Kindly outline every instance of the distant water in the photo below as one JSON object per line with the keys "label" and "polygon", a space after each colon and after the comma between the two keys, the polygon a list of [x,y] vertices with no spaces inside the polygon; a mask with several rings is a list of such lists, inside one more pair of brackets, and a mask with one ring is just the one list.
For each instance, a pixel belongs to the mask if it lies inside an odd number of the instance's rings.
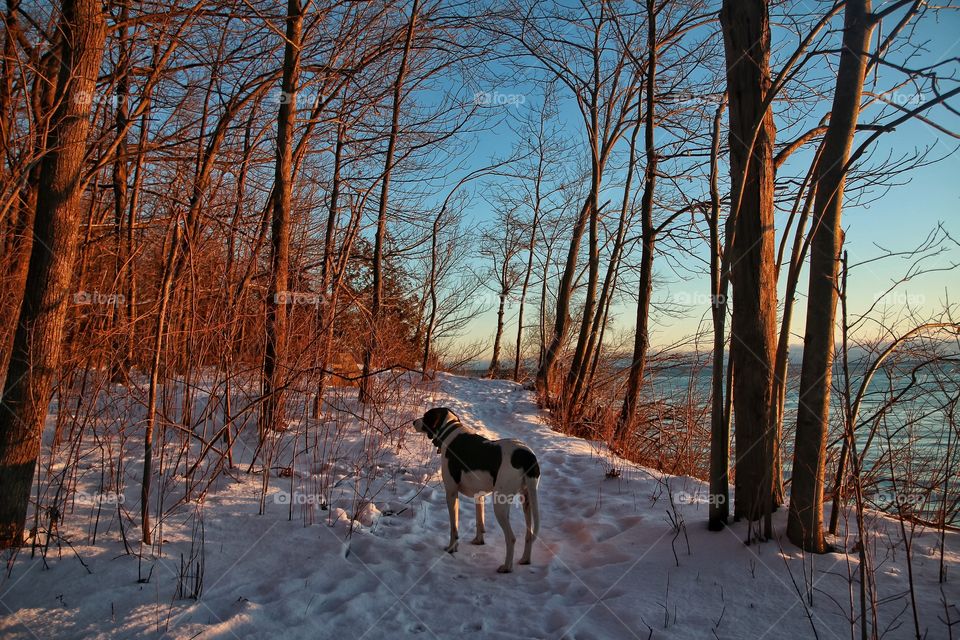
{"label": "distant water", "polygon": [[[960,391],[960,366],[956,361],[923,367],[921,362],[902,360],[877,372],[866,391],[858,413],[856,441],[859,453],[863,454],[862,476],[871,482],[866,493],[876,508],[896,510],[896,504],[911,506],[925,518],[934,520],[943,505],[944,494],[940,489],[947,478],[947,520],[956,524],[960,522],[960,480],[951,481],[960,471],[960,444],[956,427],[950,427],[950,412],[956,410]],[[692,392],[699,402],[709,403],[711,370],[708,361],[677,361],[666,365],[656,364],[650,367],[644,392],[648,399],[680,404],[687,402]],[[795,423],[799,401],[799,376],[802,353],[798,350],[791,350],[786,399],[782,453],[785,479],[789,478],[792,461]],[[835,367],[831,400],[831,426],[827,486],[831,488],[842,441],[844,408],[842,371],[838,362]],[[851,392],[856,396],[868,360],[851,357]],[[626,371],[630,360],[621,358],[613,361],[613,367]],[[487,367],[478,365],[466,371],[467,375],[484,375]],[[509,362],[501,373],[512,372]]]}
{"label": "distant water", "polygon": [[[862,476],[871,483],[866,493],[877,508],[895,511],[897,504],[913,506],[927,519],[935,520],[945,498],[940,488],[946,478],[948,491],[946,506],[950,523],[960,523],[958,508],[960,481],[951,481],[960,471],[960,444],[955,426],[951,427],[950,413],[955,410],[960,390],[960,370],[955,363],[948,363],[934,371],[922,368],[915,370],[918,363],[901,361],[896,367],[876,372],[865,392],[856,419],[856,446],[863,459]],[[652,373],[648,391],[654,398],[684,400],[691,382],[699,396],[710,398],[710,368],[705,367],[693,373],[672,367]],[[829,436],[828,489],[832,485],[842,441],[845,410],[842,372],[838,366],[834,372],[831,397],[831,431]],[[785,403],[783,449],[782,454],[785,480],[791,474],[795,425],[799,401],[799,361],[790,364]],[[855,398],[864,376],[851,374],[851,395]],[[866,367],[859,363],[850,370],[862,372]]]}

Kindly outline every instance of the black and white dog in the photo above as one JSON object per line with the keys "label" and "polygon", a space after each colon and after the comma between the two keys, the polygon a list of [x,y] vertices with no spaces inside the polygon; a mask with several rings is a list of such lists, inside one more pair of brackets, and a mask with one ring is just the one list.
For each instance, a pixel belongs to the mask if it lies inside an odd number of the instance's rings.
{"label": "black and white dog", "polygon": [[415,430],[427,434],[442,456],[442,474],[450,520],[450,541],[445,550],[452,553],[458,549],[458,528],[459,494],[474,498],[476,508],[477,532],[472,544],[484,544],[484,496],[493,493],[494,513],[504,533],[506,542],[506,557],[503,565],[498,568],[499,573],[511,572],[513,565],[515,536],[509,521],[511,505],[515,496],[519,494],[526,522],[525,546],[519,564],[530,564],[531,548],[539,530],[539,516],[537,490],[540,474],[540,468],[535,454],[521,441],[507,439],[492,441],[480,435],[466,431],[454,412],[446,408],[432,408],[423,417],[414,421]]}

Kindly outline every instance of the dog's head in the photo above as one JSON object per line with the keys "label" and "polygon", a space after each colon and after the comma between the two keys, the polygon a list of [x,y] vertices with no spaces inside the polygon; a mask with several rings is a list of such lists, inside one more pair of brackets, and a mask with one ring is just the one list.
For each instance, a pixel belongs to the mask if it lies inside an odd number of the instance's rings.
{"label": "dog's head", "polygon": [[447,422],[458,419],[455,413],[450,409],[443,407],[439,407],[428,410],[420,419],[414,420],[413,424],[416,430],[427,435],[432,437],[436,435],[443,425]]}

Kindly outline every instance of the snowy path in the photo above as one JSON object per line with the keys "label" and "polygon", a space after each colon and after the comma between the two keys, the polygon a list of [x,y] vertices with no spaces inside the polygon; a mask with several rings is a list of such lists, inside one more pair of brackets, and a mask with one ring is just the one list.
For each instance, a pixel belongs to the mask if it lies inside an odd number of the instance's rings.
{"label": "snowy path", "polygon": [[[475,634],[485,638],[814,638],[849,638],[847,572],[856,573],[856,557],[833,554],[813,559],[814,605],[809,618],[798,590],[804,590],[804,570],[811,574],[811,563],[785,541],[743,546],[743,524],[715,534],[705,531],[706,503],[678,505],[690,544],[670,526],[668,494],[706,494],[698,480],[658,477],[627,463],[620,479],[605,476],[611,461],[587,442],[555,433],[542,423],[531,395],[514,383],[444,376],[431,404],[451,406],[466,424],[491,437],[523,438],[538,454],[541,465],[541,535],[530,566],[516,566],[512,575],[495,574],[503,553],[503,537],[494,519],[489,517],[485,547],[467,545],[475,526],[472,505],[461,502],[461,546],[454,556],[441,551],[448,533],[445,501],[436,478],[417,496],[415,482],[399,480],[375,502],[384,514],[352,536],[346,553],[343,528],[288,522],[286,506],[272,505],[266,516],[256,516],[256,481],[236,485],[207,498],[206,581],[202,601],[172,601],[170,566],[161,566],[149,584],[137,584],[137,561],[112,544],[78,548],[93,575],[65,553],[45,571],[39,561],[20,557],[11,577],[0,585],[0,635],[6,638],[146,635],[215,638],[452,638]],[[921,626],[933,638],[947,637],[943,598],[958,620],[957,536],[947,538],[951,583],[937,585],[936,537],[929,534],[916,540],[915,576],[921,607]],[[901,625],[885,637],[912,637],[902,547],[877,550],[882,596],[900,596],[881,607],[881,620]],[[412,428],[405,454],[419,456],[429,474],[439,469],[439,459],[427,442],[415,442]],[[190,534],[170,526],[171,544]],[[774,516],[778,533],[784,529],[785,512]],[[513,513],[514,530],[520,533],[523,516]]]}

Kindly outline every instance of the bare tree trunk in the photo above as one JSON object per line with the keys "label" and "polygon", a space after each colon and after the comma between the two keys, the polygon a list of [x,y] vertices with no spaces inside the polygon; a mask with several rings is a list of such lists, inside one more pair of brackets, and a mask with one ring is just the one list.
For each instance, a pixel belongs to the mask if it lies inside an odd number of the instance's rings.
{"label": "bare tree trunk", "polygon": [[505,303],[508,292],[503,289],[499,295],[499,301],[497,319],[497,324],[493,346],[493,351],[492,356],[487,373],[487,377],[492,378],[496,376],[500,366],[500,357],[501,343],[504,325]]}
{"label": "bare tree trunk", "polygon": [[769,72],[770,32],[767,0],[724,0],[720,14],[725,46],[730,119],[729,138],[731,178],[731,215],[735,217],[732,255],[733,313],[731,331],[731,363],[736,372],[733,383],[733,399],[736,432],[736,493],[735,516],[755,520],[764,519],[763,538],[771,536],[772,438],[768,432],[769,418],[772,407],[772,382],[775,347],[776,300],[776,275],[774,265],[774,148],[775,130],[771,109],[765,103],[771,84]]}
{"label": "bare tree trunk", "polygon": [[638,120],[632,131],[629,143],[629,153],[626,178],[618,225],[614,240],[614,244],[603,283],[590,335],[580,369],[570,392],[571,404],[577,408],[583,398],[588,398],[591,384],[603,347],[603,336],[607,317],[617,280],[628,223],[632,193],[633,176],[636,164],[636,144],[642,121],[639,114],[643,102],[638,102]]}
{"label": "bare tree trunk", "polygon": [[[587,346],[591,339],[596,303],[596,293],[599,281],[599,266],[600,262],[598,229],[599,223],[599,210],[598,201],[600,184],[599,175],[602,170],[595,162],[593,172],[595,186],[591,189],[592,201],[590,207],[588,234],[588,273],[587,286],[581,320],[581,325],[571,365],[566,380],[566,387],[568,391],[580,385],[584,362],[588,359]],[[576,399],[567,393],[565,398],[568,420],[578,414]]]}
{"label": "bare tree trunk", "polygon": [[[537,174],[535,178],[533,212],[529,240],[526,248],[528,253],[527,262],[521,289],[518,313],[518,323],[513,375],[513,380],[519,383],[521,364],[524,314],[527,292],[532,274],[536,242],[542,199],[541,191],[545,158],[541,152],[538,161]],[[541,136],[543,129],[543,123],[541,119]],[[542,142],[540,150],[542,151]]]}
{"label": "bare tree trunk", "polygon": [[721,530],[727,523],[729,516],[729,446],[730,442],[729,423],[726,419],[725,395],[724,390],[726,301],[729,278],[730,241],[732,229],[726,229],[724,246],[721,252],[719,232],[720,206],[719,179],[719,160],[722,117],[725,106],[725,100],[717,108],[714,119],[710,166],[710,199],[709,230],[711,250],[710,264],[711,278],[711,307],[713,327],[713,356],[711,378],[712,399],[711,408],[710,491],[708,528],[712,531]]}
{"label": "bare tree trunk", "polygon": [[[0,279],[0,310],[12,318],[20,315],[33,242],[33,229],[42,163],[38,162],[28,170],[26,183],[17,196],[12,220],[8,231],[4,233],[5,271]],[[55,104],[59,66],[61,62],[61,46],[58,42],[40,61],[30,97],[34,132],[29,142],[31,155],[39,159],[46,149],[49,123]],[[4,381],[12,351],[12,344],[16,330],[16,324],[11,322],[0,327],[0,385]]]}
{"label": "bare tree trunk", "polygon": [[296,95],[299,73],[303,15],[299,0],[288,0],[286,24],[286,36],[277,129],[277,146],[272,224],[272,253],[271,280],[266,307],[266,346],[262,374],[262,394],[264,399],[261,408],[259,429],[261,442],[268,430],[282,430],[284,419],[283,377],[282,366],[287,338],[287,300],[293,167],[293,137],[296,124]]}
{"label": "bare tree trunk", "polygon": [[2,18],[4,37],[3,51],[0,60],[0,114],[0,158],[6,159],[12,132],[11,124],[13,119],[13,81],[16,73],[17,57],[16,53],[18,44],[17,39],[20,33],[20,29],[17,19],[19,0],[7,0],[7,9]]}
{"label": "bare tree trunk", "polygon": [[[784,291],[783,309],[774,367],[773,392],[774,405],[770,417],[773,422],[770,426],[774,439],[773,504],[778,507],[785,501],[784,493],[782,466],[782,428],[784,419],[789,361],[789,340],[797,288],[803,260],[808,247],[809,237],[804,234],[816,188],[811,179],[814,173],[822,151],[822,145],[819,145],[806,180],[800,189],[797,197],[804,202],[797,225]],[[777,272],[779,273],[781,260],[778,256]],[[785,245],[781,244],[781,255]]]}
{"label": "bare tree trunk", "polygon": [[149,104],[144,110],[141,119],[138,145],[134,167],[133,185],[130,194],[127,215],[125,254],[129,263],[125,271],[126,277],[124,284],[127,321],[128,322],[125,345],[125,359],[128,364],[128,370],[134,366],[136,340],[138,335],[137,298],[137,271],[135,267],[136,253],[136,229],[145,170],[144,167],[149,131],[148,125],[151,115]]}
{"label": "bare tree trunk", "polygon": [[422,378],[427,379],[429,366],[438,305],[437,287],[438,269],[438,251],[439,235],[441,219],[445,209],[445,204],[434,221],[431,239],[431,258],[427,297],[430,303],[430,312],[427,319],[423,340],[424,347],[421,366]]}
{"label": "bare tree trunk", "polygon": [[[114,283],[118,285],[124,281],[124,277],[128,270],[132,269],[131,256],[125,252],[131,246],[125,241],[124,224],[129,222],[127,214],[129,169],[127,155],[127,130],[129,118],[129,82],[128,78],[130,50],[126,22],[129,15],[129,2],[121,2],[119,20],[121,25],[118,32],[119,48],[119,57],[116,67],[117,78],[115,124],[121,139],[115,149],[112,177],[114,216],[115,270]],[[120,328],[130,319],[123,317],[128,310],[125,304],[116,304],[113,309],[114,332],[111,340],[114,352],[118,356],[113,359],[111,377],[114,382],[121,382],[128,373],[130,364],[125,345],[124,335]]]}
{"label": "bare tree trunk", "polygon": [[362,402],[369,400],[371,380],[370,376],[372,361],[378,350],[379,344],[379,322],[382,311],[383,282],[382,267],[386,228],[386,220],[390,181],[393,168],[396,143],[399,133],[399,119],[402,100],[402,93],[416,26],[417,14],[419,10],[419,0],[413,0],[410,17],[406,33],[403,51],[393,90],[391,127],[387,147],[381,186],[373,260],[373,297],[370,314],[370,334],[363,358],[362,377],[360,381],[358,399]]}
{"label": "bare tree trunk", "polygon": [[57,81],[57,105],[48,139],[49,151],[42,161],[34,229],[35,241],[32,247],[25,294],[19,318],[0,408],[0,531],[0,549],[21,545],[33,475],[40,449],[43,427],[61,354],[63,333],[79,238],[81,186],[81,175],[89,126],[89,116],[105,42],[106,28],[99,1],[93,0],[64,0],[61,6],[60,31],[63,35],[62,59]]}
{"label": "bare tree trunk", "polygon": [[657,52],[656,29],[656,14],[653,0],[647,0],[648,37],[647,41],[648,53],[645,95],[645,115],[644,144],[646,160],[644,180],[644,190],[641,201],[641,225],[642,243],[634,349],[623,403],[614,434],[614,442],[621,443],[625,439],[634,417],[640,389],[642,385],[649,343],[649,312],[652,295],[652,281],[656,231],[653,224],[653,207],[658,159],[655,143],[655,103]]}
{"label": "bare tree trunk", "polygon": [[850,0],[845,7],[844,33],[831,116],[823,144],[823,154],[816,171],[817,192],[814,207],[804,349],[802,365],[790,504],[787,532],[791,541],[806,550],[821,553],[828,550],[823,534],[823,494],[825,467],[837,292],[838,261],[843,239],[840,226],[846,170],[858,118],[869,44],[873,23],[870,13],[870,0]]}
{"label": "bare tree trunk", "polygon": [[538,374],[542,367],[546,356],[547,346],[547,327],[546,308],[548,292],[548,286],[549,268],[552,256],[553,247],[551,243],[547,248],[541,282],[541,292],[539,310],[539,338],[538,361]]}
{"label": "bare tree trunk", "polygon": [[[339,201],[341,182],[341,172],[343,153],[346,141],[346,127],[344,115],[341,111],[337,129],[337,139],[335,143],[333,171],[327,222],[325,231],[324,250],[321,277],[321,298],[319,302],[317,316],[319,330],[329,322],[332,325],[336,310],[330,290],[330,284],[334,253],[334,243],[337,220],[339,216]],[[314,397],[313,416],[317,418],[321,417],[326,378],[325,370],[329,361],[331,340],[321,340],[318,352],[317,365],[319,367],[316,393]]]}

